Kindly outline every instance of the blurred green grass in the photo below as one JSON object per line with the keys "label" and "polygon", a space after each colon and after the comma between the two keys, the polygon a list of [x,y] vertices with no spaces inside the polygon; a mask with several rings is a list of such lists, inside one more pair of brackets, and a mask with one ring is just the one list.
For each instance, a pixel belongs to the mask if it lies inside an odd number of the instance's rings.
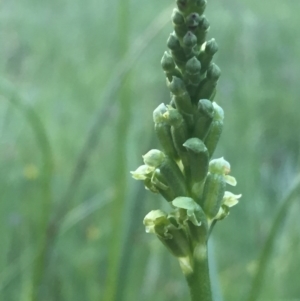
{"label": "blurred green grass", "polygon": [[[30,300],[34,264],[39,242],[45,235],[42,218],[45,214],[55,221],[56,216],[62,216],[62,223],[56,223],[58,234],[48,247],[38,290],[38,300],[104,300],[112,241],[117,237],[112,224],[112,208],[116,205],[120,179],[124,178],[125,194],[119,204],[124,203],[121,218],[121,245],[116,259],[121,265],[118,280],[123,289],[117,300],[186,300],[187,290],[177,263],[152,236],[145,235],[142,220],[147,211],[163,206],[159,198],[143,191],[138,183],[131,180],[129,172],[140,164],[142,155],[151,147],[158,147],[157,142],[153,142],[152,111],[159,103],[170,101],[160,63],[171,27],[170,22],[157,32],[138,58],[136,52],[148,26],[160,13],[171,5],[172,1],[141,2],[134,0],[128,4],[128,51],[119,47],[122,34],[119,26],[118,1],[74,0],[34,1],[3,0],[0,5],[1,47],[0,55],[1,87],[9,86],[19,98],[21,109],[12,105],[9,93],[0,92],[0,190],[1,194],[0,209],[0,300]],[[299,170],[299,149],[300,41],[297,37],[300,3],[293,1],[219,1],[208,1],[207,16],[211,24],[210,37],[215,37],[220,47],[216,62],[223,71],[216,100],[224,108],[226,116],[224,133],[216,156],[223,156],[231,162],[233,175],[239,180],[236,191],[244,194],[241,202],[227,220],[216,226],[213,236],[217,278],[224,300],[244,300],[247,295],[258,255],[266,238],[272,219],[281,200]],[[260,300],[294,300],[300,297],[298,278],[300,268],[299,201],[290,210],[277,241]],[[35,134],[36,126],[29,124],[25,111],[32,108],[38,117],[49,141],[53,158],[53,173],[51,179],[52,202],[50,212],[44,212],[43,182],[46,177],[41,149]],[[105,105],[109,105],[95,136],[95,144],[87,157],[88,163],[81,182],[74,186],[71,191],[74,195],[66,205],[62,204],[71,180],[78,157],[97,117]],[[120,93],[124,89],[128,90],[128,129],[125,133],[119,125],[122,109]],[[130,80],[121,86],[117,83],[130,71]],[[79,216],[67,227],[72,213]],[[116,162],[124,166],[118,176]],[[120,144],[125,134],[126,142],[120,150]]]}

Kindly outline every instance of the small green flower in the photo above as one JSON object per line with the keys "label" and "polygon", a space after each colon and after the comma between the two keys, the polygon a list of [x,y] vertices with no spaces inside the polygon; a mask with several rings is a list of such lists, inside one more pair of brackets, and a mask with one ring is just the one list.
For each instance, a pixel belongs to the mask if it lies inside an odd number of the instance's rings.
{"label": "small green flower", "polygon": [[237,204],[242,195],[241,194],[237,195],[232,194],[231,192],[225,191],[224,198],[223,196],[222,204],[217,215],[216,215],[214,219],[217,220],[221,220],[228,216],[229,214],[229,209]]}
{"label": "small green flower", "polygon": [[147,165],[140,165],[135,171],[131,171],[132,177],[137,180],[146,180],[147,178],[151,178],[151,176],[155,168]]}
{"label": "small green flower", "polygon": [[[225,191],[226,185],[227,184],[234,186],[236,185],[236,181],[234,177],[228,175],[230,172],[230,164],[222,157],[217,159],[211,160],[209,164],[209,173],[206,180],[204,188],[204,195],[203,208],[207,215],[212,219],[217,219],[220,214],[220,208],[222,212],[222,210],[223,206],[229,207],[224,211],[229,212],[227,209],[231,207],[237,203],[241,195],[234,195],[231,193]],[[222,218],[224,214],[222,213]]]}
{"label": "small green flower", "polygon": [[162,151],[155,149],[153,149],[151,150],[143,156],[144,163],[149,166],[155,168],[159,166],[164,161],[165,157],[164,153]]}
{"label": "small green flower", "polygon": [[230,173],[230,165],[228,161],[227,161],[222,157],[218,159],[211,160],[209,166],[209,172],[211,173],[220,174],[224,176],[225,180],[226,183],[232,186],[236,186],[237,183],[235,178],[231,176],[227,175]]}
{"label": "small green flower", "polygon": [[239,201],[239,199],[240,199],[242,195],[241,194],[237,195],[234,194],[228,191],[227,192],[226,190],[224,195],[222,204],[227,206],[228,207],[232,207],[236,205]]}
{"label": "small green flower", "polygon": [[145,217],[143,222],[147,233],[151,233],[156,234],[161,241],[169,250],[173,255],[179,258],[188,258],[191,252],[189,243],[185,232],[179,224],[174,223],[174,219],[172,215],[169,216],[164,212],[160,210],[153,210],[148,213]]}

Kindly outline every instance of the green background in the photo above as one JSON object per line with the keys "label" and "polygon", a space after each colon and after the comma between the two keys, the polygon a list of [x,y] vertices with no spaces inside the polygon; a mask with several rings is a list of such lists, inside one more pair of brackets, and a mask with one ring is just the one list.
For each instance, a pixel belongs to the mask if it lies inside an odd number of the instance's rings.
{"label": "green background", "polygon": [[[173,1],[84,0],[1,0],[0,5],[0,267],[0,300],[7,301],[67,301],[188,300],[188,291],[176,259],[171,257],[155,237],[144,233],[143,218],[151,209],[169,208],[161,198],[144,190],[142,183],[132,180],[129,171],[142,164],[141,156],[151,148],[159,147],[153,132],[152,112],[161,102],[168,103],[169,97],[160,63],[171,28],[170,16],[174,5]],[[300,55],[300,2],[292,0],[260,1],[210,0],[205,14],[211,24],[209,38],[215,37],[220,47],[215,59],[222,71],[216,100],[225,110],[225,127],[215,157],[223,156],[231,163],[233,175],[239,183],[233,192],[243,194],[239,205],[233,208],[229,217],[216,225],[211,240],[212,277],[217,301],[246,301],[260,252],[268,235],[272,221],[277,209],[299,171]],[[299,272],[300,268],[300,206],[299,199],[292,204],[278,234],[259,300],[286,301],[300,300]]]}

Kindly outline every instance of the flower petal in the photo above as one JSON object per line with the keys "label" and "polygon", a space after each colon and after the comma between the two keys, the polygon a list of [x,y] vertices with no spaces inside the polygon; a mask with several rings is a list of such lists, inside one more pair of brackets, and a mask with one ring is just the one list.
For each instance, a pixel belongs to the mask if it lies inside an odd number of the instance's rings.
{"label": "flower petal", "polygon": [[227,175],[224,176],[225,178],[226,183],[232,186],[236,186],[237,182],[235,178],[231,176]]}
{"label": "flower petal", "polygon": [[242,195],[241,194],[237,195],[234,194],[228,191],[225,191],[225,193],[223,199],[223,204],[227,206],[228,207],[232,207],[237,204],[239,199],[240,199]]}
{"label": "flower petal", "polygon": [[144,180],[150,177],[150,175],[154,170],[155,168],[152,167],[147,165],[140,165],[135,171],[131,171],[132,177],[137,180]]}

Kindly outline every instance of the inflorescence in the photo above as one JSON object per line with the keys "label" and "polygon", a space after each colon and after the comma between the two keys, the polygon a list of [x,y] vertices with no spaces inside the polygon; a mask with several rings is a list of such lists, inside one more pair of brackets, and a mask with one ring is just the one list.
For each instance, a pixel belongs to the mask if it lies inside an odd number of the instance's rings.
{"label": "inflorescence", "polygon": [[230,208],[236,204],[241,195],[235,195],[230,192],[226,191],[226,183],[235,187],[236,183],[235,177],[229,176],[230,164],[222,158],[211,160],[222,132],[224,115],[223,109],[214,101],[217,83],[221,74],[220,68],[212,62],[214,54],[219,50],[215,39],[205,41],[210,25],[204,14],[207,0],[177,0],[177,6],[174,10],[172,16],[174,31],[170,35],[167,41],[168,50],[163,55],[161,63],[170,93],[171,100],[169,104],[160,104],[153,113],[156,134],[162,147],[162,151],[155,149],[151,150],[143,156],[144,164],[131,173],[133,178],[144,182],[145,187],[152,192],[161,194],[171,205],[172,209],[169,213],[159,210],[154,210],[147,214],[144,220],[147,233],[155,233],[172,254],[180,259],[185,259],[184,265],[186,272],[193,267],[193,258],[196,246],[200,244],[206,244],[213,225],[227,216]]}

